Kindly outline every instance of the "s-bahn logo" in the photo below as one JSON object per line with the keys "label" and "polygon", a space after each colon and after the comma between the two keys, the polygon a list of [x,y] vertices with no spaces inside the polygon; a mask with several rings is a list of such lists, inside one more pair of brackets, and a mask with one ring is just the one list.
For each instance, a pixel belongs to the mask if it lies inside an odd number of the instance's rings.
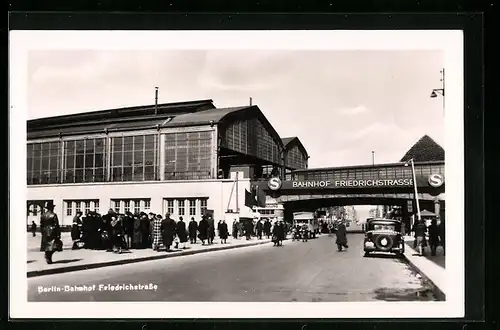
{"label": "s-bahn logo", "polygon": [[437,188],[441,186],[444,182],[444,178],[439,174],[431,174],[428,179],[428,183],[433,187]]}
{"label": "s-bahn logo", "polygon": [[268,186],[271,190],[275,191],[280,189],[282,185],[282,183],[281,179],[277,177],[272,177],[268,182]]}

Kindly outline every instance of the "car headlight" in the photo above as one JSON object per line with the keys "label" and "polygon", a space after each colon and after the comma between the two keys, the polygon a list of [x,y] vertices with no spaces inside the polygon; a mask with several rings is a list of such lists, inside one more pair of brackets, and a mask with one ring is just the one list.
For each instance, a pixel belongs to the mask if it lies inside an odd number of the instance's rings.
{"label": "car headlight", "polygon": [[374,243],[369,241],[365,242],[365,247],[374,247]]}

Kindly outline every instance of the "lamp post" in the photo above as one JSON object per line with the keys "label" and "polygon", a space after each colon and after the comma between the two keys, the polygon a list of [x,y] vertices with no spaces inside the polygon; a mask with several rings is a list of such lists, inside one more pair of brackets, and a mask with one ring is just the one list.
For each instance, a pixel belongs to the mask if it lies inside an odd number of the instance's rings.
{"label": "lamp post", "polygon": [[404,164],[404,166],[408,166],[409,162],[411,165],[413,180],[414,192],[416,203],[418,220],[420,223],[421,218],[420,207],[419,203],[417,187],[415,170],[414,166],[414,162],[413,158],[412,158]]}
{"label": "lamp post", "polygon": [[440,79],[442,83],[442,88],[437,89],[433,89],[431,94],[430,97],[432,98],[436,98],[438,95],[439,93],[442,97],[443,101],[443,114],[445,110],[445,70],[444,68],[440,71],[441,75],[441,79]]}

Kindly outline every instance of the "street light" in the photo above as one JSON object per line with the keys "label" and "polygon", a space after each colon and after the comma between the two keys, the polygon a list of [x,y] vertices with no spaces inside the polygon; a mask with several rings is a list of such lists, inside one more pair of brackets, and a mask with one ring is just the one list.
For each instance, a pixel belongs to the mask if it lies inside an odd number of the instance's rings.
{"label": "street light", "polygon": [[410,163],[411,164],[413,180],[414,189],[414,193],[416,202],[417,212],[418,219],[419,223],[421,219],[420,207],[419,203],[417,187],[415,170],[414,166],[414,162],[413,158],[409,160],[403,165],[407,167],[409,164]]}
{"label": "street light", "polygon": [[440,81],[442,82],[442,88],[437,89],[433,89],[431,94],[430,96],[431,98],[435,98],[439,95],[438,94],[442,96],[443,100],[443,112],[444,114],[445,106],[445,69],[443,68],[440,72],[442,77],[441,77]]}

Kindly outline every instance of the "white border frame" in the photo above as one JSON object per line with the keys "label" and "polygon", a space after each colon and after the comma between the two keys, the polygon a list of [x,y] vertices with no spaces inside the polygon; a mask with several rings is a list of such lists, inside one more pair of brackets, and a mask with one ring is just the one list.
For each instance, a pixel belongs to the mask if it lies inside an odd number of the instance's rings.
{"label": "white border frame", "polygon": [[[463,115],[464,111],[463,54],[463,32],[459,30],[387,31],[96,31],[11,31],[9,40],[10,48],[10,108],[9,137],[11,142],[9,155],[10,181],[9,265],[10,287],[10,317],[15,318],[248,318],[416,318],[463,317],[465,308],[464,291],[464,192]],[[26,130],[18,128],[27,126],[27,57],[30,50],[73,50],[77,49],[123,50],[214,49],[348,50],[440,50],[444,51],[446,74],[446,114],[445,131],[447,206],[446,218],[453,220],[446,228],[447,243],[446,270],[448,287],[444,289],[447,295],[445,302],[356,302],[272,303],[254,302],[250,303],[186,302],[123,302],[118,304],[106,302],[70,303],[63,302],[57,303],[27,302],[26,253],[26,227],[24,221],[18,221],[19,210],[24,210],[27,192],[25,169],[16,165],[25,163],[26,147],[19,145],[20,141],[26,141]],[[137,309],[137,304],[145,305]]]}

